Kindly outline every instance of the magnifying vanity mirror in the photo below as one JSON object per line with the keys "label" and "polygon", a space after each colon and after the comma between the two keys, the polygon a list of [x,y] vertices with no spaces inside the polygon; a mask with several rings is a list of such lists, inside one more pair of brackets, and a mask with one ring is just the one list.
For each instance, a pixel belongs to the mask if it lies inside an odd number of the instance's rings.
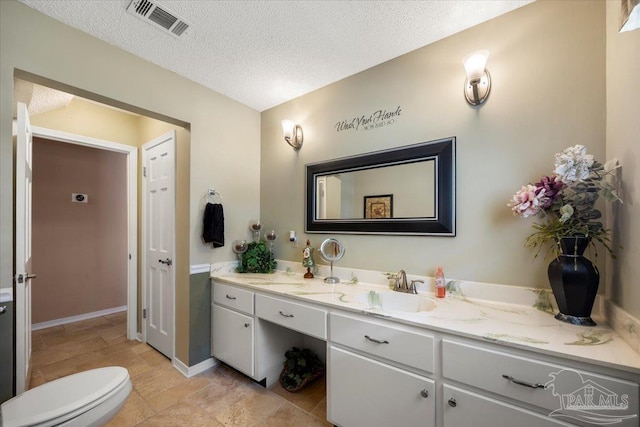
{"label": "magnifying vanity mirror", "polygon": [[322,257],[325,261],[330,262],[330,276],[325,278],[324,281],[326,283],[334,284],[340,282],[340,278],[333,276],[333,263],[339,260],[344,256],[345,250],[344,245],[338,240],[333,238],[329,238],[324,241],[321,245],[319,250]]}
{"label": "magnifying vanity mirror", "polygon": [[309,233],[430,235],[455,236],[455,137],[449,138],[310,164],[306,165],[305,231]]}

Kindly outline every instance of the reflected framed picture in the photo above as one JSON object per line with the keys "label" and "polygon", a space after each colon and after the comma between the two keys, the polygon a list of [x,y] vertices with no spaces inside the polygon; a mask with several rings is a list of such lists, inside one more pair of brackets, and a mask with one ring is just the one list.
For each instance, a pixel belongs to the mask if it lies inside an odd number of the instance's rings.
{"label": "reflected framed picture", "polygon": [[393,194],[387,194],[385,195],[378,195],[364,196],[364,219],[382,219],[393,218]]}

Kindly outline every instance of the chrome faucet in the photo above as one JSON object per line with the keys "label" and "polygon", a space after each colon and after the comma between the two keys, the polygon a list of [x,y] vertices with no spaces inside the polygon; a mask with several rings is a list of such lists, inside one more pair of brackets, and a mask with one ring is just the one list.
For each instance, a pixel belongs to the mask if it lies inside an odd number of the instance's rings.
{"label": "chrome faucet", "polygon": [[404,270],[400,270],[395,276],[395,280],[394,291],[408,293],[417,294],[416,283],[425,283],[421,280],[411,280],[410,286],[407,281],[406,273]]}

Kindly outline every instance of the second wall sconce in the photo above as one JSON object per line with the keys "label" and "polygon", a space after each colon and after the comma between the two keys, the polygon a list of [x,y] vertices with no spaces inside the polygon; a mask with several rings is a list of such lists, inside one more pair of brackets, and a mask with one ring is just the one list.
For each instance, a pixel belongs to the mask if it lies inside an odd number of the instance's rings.
{"label": "second wall sconce", "polygon": [[296,124],[290,120],[282,120],[281,124],[283,129],[284,137],[285,141],[292,147],[296,150],[300,149],[303,143],[303,132],[301,126]]}
{"label": "second wall sconce", "polygon": [[478,106],[485,102],[490,93],[491,85],[491,79],[488,71],[485,67],[490,52],[486,50],[477,50],[466,55],[463,59],[463,63],[467,76],[465,83],[464,90],[465,97],[468,103],[474,106]]}

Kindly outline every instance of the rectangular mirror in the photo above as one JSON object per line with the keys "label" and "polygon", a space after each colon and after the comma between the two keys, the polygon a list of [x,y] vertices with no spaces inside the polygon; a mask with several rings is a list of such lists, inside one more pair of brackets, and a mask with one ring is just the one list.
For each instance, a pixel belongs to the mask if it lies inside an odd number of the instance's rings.
{"label": "rectangular mirror", "polygon": [[305,231],[311,233],[394,234],[446,235],[455,236],[455,137],[306,165],[306,188]]}

